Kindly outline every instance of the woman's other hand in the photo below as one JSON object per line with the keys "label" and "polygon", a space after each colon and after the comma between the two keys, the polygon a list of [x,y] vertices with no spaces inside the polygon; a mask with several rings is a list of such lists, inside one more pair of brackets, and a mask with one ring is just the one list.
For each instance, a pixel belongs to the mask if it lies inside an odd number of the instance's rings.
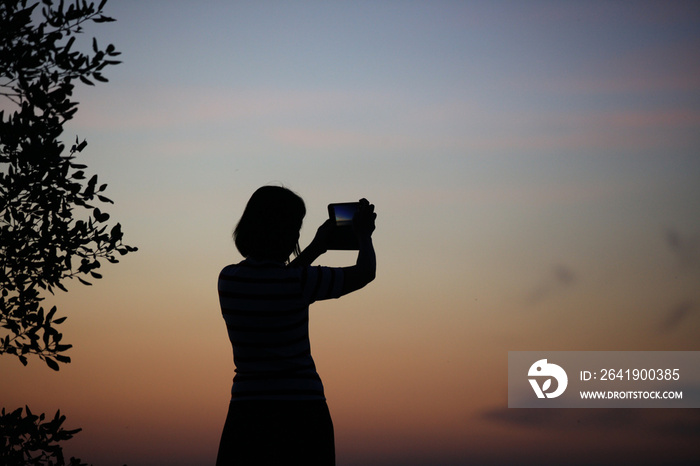
{"label": "woman's other hand", "polygon": [[377,216],[374,211],[375,205],[370,204],[368,200],[363,198],[359,201],[360,205],[359,209],[353,217],[353,228],[358,238],[361,238],[371,236],[375,228],[375,220]]}

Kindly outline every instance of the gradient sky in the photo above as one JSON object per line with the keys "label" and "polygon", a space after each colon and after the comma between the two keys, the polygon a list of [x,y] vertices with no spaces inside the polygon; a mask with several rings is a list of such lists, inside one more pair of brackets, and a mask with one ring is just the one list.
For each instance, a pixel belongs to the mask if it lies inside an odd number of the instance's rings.
{"label": "gradient sky", "polygon": [[[301,242],[306,245],[326,215],[326,204],[366,197],[377,206],[377,279],[365,289],[336,301],[317,303],[311,307],[311,344],[334,420],[339,465],[558,464],[698,460],[699,410],[508,410],[507,405],[507,352],[518,350],[700,350],[700,6],[699,2],[525,1],[109,1],[106,12],[118,22],[86,27],[85,44],[93,37],[122,51],[123,63],[106,71],[110,83],[76,90],[80,110],[63,135],[68,142],[78,135],[89,143],[80,158],[109,185],[107,195],[117,203],[107,210],[139,251],[101,270],[105,277],[90,287],[71,282],[69,292],[46,300],[70,318],[62,326],[73,362],[54,374],[36,359],[26,368],[10,357],[0,359],[2,405],[68,415],[67,426],[84,428],[65,448],[67,453],[99,466],[213,464],[233,376],[232,356],[216,294],[216,279],[221,267],[241,259],[229,236],[249,196],[260,185],[279,182],[299,193],[308,204]],[[331,252],[318,263],[349,266],[356,259],[351,252]]]}

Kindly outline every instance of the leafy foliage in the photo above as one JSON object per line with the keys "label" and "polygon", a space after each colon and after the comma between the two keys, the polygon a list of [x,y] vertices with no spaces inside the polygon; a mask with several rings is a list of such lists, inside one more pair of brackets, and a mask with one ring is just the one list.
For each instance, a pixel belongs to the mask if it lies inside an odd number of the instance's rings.
{"label": "leafy foliage", "polygon": [[[26,412],[23,416],[23,409],[19,408],[7,414],[4,408],[0,414],[0,464],[11,466],[40,465],[45,466],[60,466],[66,464],[61,447],[58,442],[70,439],[82,429],[65,430],[62,426],[66,418],[58,410],[52,420],[47,420],[44,414],[36,415],[31,412],[29,408],[25,407]],[[87,466],[80,459],[71,458],[68,464],[72,466]]]}
{"label": "leafy foliage", "polygon": [[[106,22],[114,20],[101,14],[107,0],[102,0],[98,6],[85,0],[76,0],[66,7],[64,0],[55,5],[53,1],[3,0],[0,4],[0,94],[13,110],[0,112],[0,325],[7,333],[0,337],[0,353],[16,356],[26,366],[28,355],[36,355],[54,370],[71,359],[63,353],[72,346],[62,343],[62,334],[55,328],[67,318],[55,318],[56,306],[46,312],[42,305],[42,292],[66,291],[63,281],[74,278],[87,285],[91,279],[100,279],[101,260],[117,263],[117,256],[137,250],[122,242],[123,235],[120,224],[108,227],[109,215],[99,207],[113,202],[104,195],[106,184],[98,184],[97,174],[88,179],[85,173],[86,166],[77,162],[77,156],[88,144],[77,138],[67,154],[60,140],[64,125],[77,112],[77,102],[71,100],[75,80],[87,85],[108,81],[101,73],[105,67],[120,63],[112,58],[119,55],[112,44],[102,50],[93,38],[91,52],[75,51],[73,47],[85,21]],[[49,421],[44,414],[36,416],[26,407],[7,413],[3,407],[0,417],[0,465],[66,465],[59,442],[72,438],[81,429],[67,430],[62,427],[65,417],[58,413]],[[68,464],[74,466],[84,465],[79,459],[71,458]]]}
{"label": "leafy foliage", "polygon": [[63,0],[57,6],[50,0],[30,4],[25,0],[7,0],[0,3],[0,92],[15,109],[10,114],[0,110],[0,324],[8,333],[0,339],[0,354],[14,355],[26,366],[28,355],[36,355],[54,370],[71,359],[63,353],[72,346],[62,343],[62,335],[56,328],[66,317],[55,318],[56,306],[47,311],[41,306],[43,291],[65,290],[64,280],[74,278],[87,285],[100,277],[101,260],[117,263],[117,257],[137,249],[122,243],[123,234],[119,222],[110,228],[107,223],[110,216],[99,207],[113,202],[104,195],[106,184],[99,184],[97,174],[87,178],[85,165],[76,162],[76,157],[88,144],[78,139],[67,152],[59,139],[64,125],[77,112],[77,102],[71,100],[75,80],[88,85],[108,81],[102,74],[104,67],[120,63],[112,58],[119,55],[112,44],[102,50],[93,38],[91,52],[86,53],[72,49],[85,21],[106,22],[114,20],[101,14],[106,0],[97,5],[78,0],[66,7]]}

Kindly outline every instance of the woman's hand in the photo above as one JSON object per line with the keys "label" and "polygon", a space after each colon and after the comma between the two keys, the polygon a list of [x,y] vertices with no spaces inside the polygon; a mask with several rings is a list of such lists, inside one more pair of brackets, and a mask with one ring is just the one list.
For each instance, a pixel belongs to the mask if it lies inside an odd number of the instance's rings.
{"label": "woman's hand", "polygon": [[334,225],[331,220],[326,220],[318,229],[315,236],[311,242],[295,259],[290,262],[290,266],[309,266],[320,256],[328,250],[329,237]]}
{"label": "woman's hand", "polygon": [[353,228],[357,237],[362,238],[370,237],[375,229],[375,220],[377,216],[374,211],[375,205],[370,204],[368,200],[363,198],[359,201],[360,205],[359,209],[353,217]]}
{"label": "woman's hand", "polygon": [[310,245],[314,247],[315,250],[324,253],[328,250],[328,246],[330,239],[332,233],[335,227],[333,220],[329,219],[320,225]]}

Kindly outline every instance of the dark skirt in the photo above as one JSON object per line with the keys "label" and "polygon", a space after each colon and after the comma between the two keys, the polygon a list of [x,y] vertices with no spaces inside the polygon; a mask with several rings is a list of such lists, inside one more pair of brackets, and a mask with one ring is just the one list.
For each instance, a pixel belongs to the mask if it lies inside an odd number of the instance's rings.
{"label": "dark skirt", "polygon": [[278,465],[306,465],[331,466],[335,465],[335,454],[333,424],[325,401],[231,401],[219,448],[216,466]]}

